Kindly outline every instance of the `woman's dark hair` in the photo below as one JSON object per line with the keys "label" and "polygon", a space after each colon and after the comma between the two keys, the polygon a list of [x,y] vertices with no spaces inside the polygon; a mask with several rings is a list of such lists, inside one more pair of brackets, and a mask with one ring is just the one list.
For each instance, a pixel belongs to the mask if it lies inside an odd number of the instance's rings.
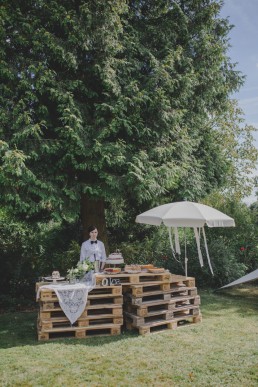
{"label": "woman's dark hair", "polygon": [[88,233],[92,232],[93,230],[97,229],[97,227],[93,225],[90,225],[88,228]]}

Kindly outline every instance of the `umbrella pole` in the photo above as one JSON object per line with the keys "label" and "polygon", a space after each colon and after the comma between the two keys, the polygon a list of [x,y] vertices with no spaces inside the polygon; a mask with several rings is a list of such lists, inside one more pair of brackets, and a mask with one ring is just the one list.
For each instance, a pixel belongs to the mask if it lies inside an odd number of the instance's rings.
{"label": "umbrella pole", "polygon": [[187,252],[186,243],[186,230],[184,227],[185,246],[185,275],[187,278],[188,274],[187,268],[188,264]]}

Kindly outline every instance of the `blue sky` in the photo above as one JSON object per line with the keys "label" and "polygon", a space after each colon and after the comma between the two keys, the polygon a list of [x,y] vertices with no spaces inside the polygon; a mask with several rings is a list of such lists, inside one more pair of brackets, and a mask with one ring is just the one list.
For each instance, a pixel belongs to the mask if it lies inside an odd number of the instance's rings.
{"label": "blue sky", "polygon": [[[228,17],[230,24],[234,25],[229,35],[231,47],[228,52],[231,62],[237,63],[236,69],[246,76],[245,84],[241,88],[239,92],[235,93],[232,97],[238,100],[240,106],[244,113],[245,124],[252,125],[258,129],[258,15],[258,0],[224,0],[224,6],[223,6],[220,14],[223,18]],[[258,148],[258,132],[254,133],[256,147]],[[256,200],[254,194],[246,202],[252,202]],[[258,173],[257,165],[253,167],[256,168],[256,173]]]}

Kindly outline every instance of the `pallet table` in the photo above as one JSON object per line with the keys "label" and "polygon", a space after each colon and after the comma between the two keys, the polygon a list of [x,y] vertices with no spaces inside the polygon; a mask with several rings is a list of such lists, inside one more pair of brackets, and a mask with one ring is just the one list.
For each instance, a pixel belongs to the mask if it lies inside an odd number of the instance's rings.
{"label": "pallet table", "polygon": [[[55,292],[49,289],[41,289],[39,299],[39,310],[37,327],[38,329],[38,341],[67,337],[82,338],[95,336],[114,335],[120,335],[123,322],[123,302],[122,287],[121,286],[96,286],[93,290],[89,292],[86,306],[78,320],[72,325],[62,310]],[[36,288],[38,291],[39,286],[47,283],[37,283]]]}
{"label": "pallet table", "polygon": [[[138,273],[100,274],[96,275],[96,287],[89,293],[86,306],[79,319],[72,326],[64,314],[59,304],[58,299],[54,291],[47,289],[42,289],[40,293],[38,323],[38,340],[47,340],[61,337],[71,337],[82,338],[103,335],[116,335],[121,333],[122,324],[128,329],[136,329],[139,334],[143,335],[166,329],[175,329],[185,324],[201,322],[202,318],[200,310],[200,297],[197,291],[194,278],[171,274],[168,270],[163,273],[154,273],[142,272]],[[36,290],[42,284],[36,284]]]}

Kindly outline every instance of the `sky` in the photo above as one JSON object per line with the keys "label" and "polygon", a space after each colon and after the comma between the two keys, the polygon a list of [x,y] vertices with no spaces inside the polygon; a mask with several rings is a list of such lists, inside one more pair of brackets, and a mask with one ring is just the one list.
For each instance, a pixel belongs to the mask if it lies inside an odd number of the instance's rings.
{"label": "sky", "polygon": [[[245,84],[241,88],[239,92],[235,93],[232,97],[237,100],[244,113],[245,124],[252,125],[258,129],[258,15],[258,0],[224,0],[224,5],[220,13],[221,17],[229,19],[230,24],[234,25],[229,35],[230,43],[231,47],[228,52],[228,55],[231,59],[231,63],[237,63],[236,69],[246,76]],[[254,193],[249,197],[244,201],[249,204],[256,200],[255,193]],[[258,132],[254,132],[256,149],[258,149]],[[254,168],[254,173],[258,175],[258,167],[257,164]]]}

